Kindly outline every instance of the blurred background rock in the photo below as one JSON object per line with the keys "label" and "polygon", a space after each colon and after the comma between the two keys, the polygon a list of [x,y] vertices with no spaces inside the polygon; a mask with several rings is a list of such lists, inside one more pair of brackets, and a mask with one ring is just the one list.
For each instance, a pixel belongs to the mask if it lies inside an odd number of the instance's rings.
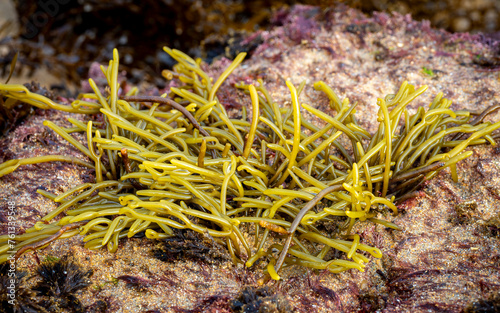
{"label": "blurred background rock", "polygon": [[478,32],[491,33],[500,31],[500,1],[496,0],[419,0],[409,1],[387,0],[350,0],[345,2],[352,6],[357,7],[367,13],[374,11],[397,12],[403,14],[411,14],[415,20],[429,20],[434,27],[439,28],[443,28],[451,32],[470,32],[474,33]]}

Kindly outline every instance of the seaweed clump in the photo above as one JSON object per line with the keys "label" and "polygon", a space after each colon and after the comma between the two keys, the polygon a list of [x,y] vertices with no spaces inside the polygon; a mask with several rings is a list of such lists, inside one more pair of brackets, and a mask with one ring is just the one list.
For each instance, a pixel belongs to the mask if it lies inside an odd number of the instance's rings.
{"label": "seaweed clump", "polygon": [[6,263],[0,265],[0,312],[57,312],[61,311],[78,312],[84,312],[84,309],[79,300],[75,295],[76,292],[88,286],[92,270],[84,271],[79,265],[65,256],[62,260],[50,261],[40,264],[36,271],[41,278],[41,281],[31,288],[27,286],[28,277],[27,272],[17,270],[11,270],[11,263]]}
{"label": "seaweed clump", "polygon": [[84,308],[79,300],[75,295],[76,292],[87,287],[90,283],[89,279],[92,274],[92,270],[85,271],[80,265],[70,258],[66,256],[59,260],[42,263],[37,269],[37,273],[42,279],[33,289],[39,295],[41,299],[40,303],[51,312],[58,311],[84,312]]}
{"label": "seaweed clump", "polygon": [[493,293],[487,298],[489,299],[480,300],[472,303],[467,306],[464,310],[465,313],[489,313],[500,312],[500,293],[496,292],[498,293]]}
{"label": "seaweed clump", "polygon": [[43,306],[38,303],[38,299],[36,297],[36,293],[26,285],[27,278],[27,273],[23,271],[11,270],[11,263],[5,263],[0,266],[0,313],[15,312],[13,313],[22,312],[30,313],[43,312],[48,312]]}
{"label": "seaweed clump", "polygon": [[[230,313],[234,312],[230,306],[229,300],[229,296],[223,295],[213,295],[199,301],[194,308],[190,309],[186,309],[175,306],[168,308],[176,313],[202,313],[200,312],[207,313]],[[156,312],[161,312],[159,311],[153,311]]]}
{"label": "seaweed clump", "polygon": [[242,289],[236,298],[230,301],[231,308],[233,312],[257,313],[260,312],[275,312],[280,313],[289,312],[293,312],[288,300],[282,295],[272,293],[268,286],[257,288],[248,286]]}
{"label": "seaweed clump", "polygon": [[[357,222],[371,222],[395,229],[399,227],[382,217],[383,212],[399,213],[394,202],[404,200],[425,180],[434,177],[442,168],[450,167],[453,180],[458,181],[456,163],[473,154],[464,150],[467,146],[488,143],[494,145],[500,123],[483,122],[484,118],[500,106],[493,106],[480,113],[450,110],[451,101],[438,94],[427,110],[420,106],[415,114],[409,114],[406,106],[426,90],[426,85],[418,89],[404,81],[397,93],[377,99],[379,129],[372,135],[358,124],[355,117],[356,105],[341,99],[323,81],[315,82],[314,88],[328,96],[334,117],[299,101],[305,82],[296,87],[289,81],[285,82],[291,94],[291,108],[280,107],[271,97],[261,80],[256,84],[237,84],[237,88],[250,95],[252,106],[251,117],[244,107],[241,118],[231,118],[217,98],[217,91],[226,78],[243,60],[245,53],[240,54],[215,82],[201,69],[201,60],[194,60],[180,51],[164,49],[177,62],[172,71],[163,71],[164,77],[178,81],[167,94],[158,97],[140,95],[135,87],[123,94],[117,81],[119,61],[117,50],[108,67],[101,67],[109,83],[108,94],[103,94],[93,80],[89,80],[93,93],[80,94],[69,106],[57,103],[20,85],[0,84],[0,96],[47,109],[100,116],[86,124],[69,117],[73,127],[63,128],[48,120],[43,123],[80,150],[91,162],[61,155],[54,155],[7,161],[0,165],[0,177],[9,174],[22,165],[52,161],[69,162],[95,169],[95,183],[85,183],[58,195],[37,191],[61,205],[18,237],[14,249],[9,249],[7,236],[0,236],[0,263],[5,262],[13,252],[15,259],[30,250],[38,249],[57,239],[83,234],[86,248],[116,251],[120,239],[143,233],[150,239],[165,239],[174,236],[174,229],[186,229],[207,234],[226,247],[233,262],[249,267],[260,263],[267,276],[278,280],[280,268],[296,265],[338,273],[350,269],[364,270],[369,255],[379,258],[383,255],[378,248],[366,245],[353,230]],[[338,232],[324,233],[316,227],[319,221],[337,225]],[[327,125],[321,129],[304,118],[305,111],[324,121]],[[86,133],[86,147],[70,135],[76,132]],[[243,231],[249,226],[255,228],[253,246]]]}
{"label": "seaweed clump", "polygon": [[209,263],[217,263],[229,259],[229,255],[225,249],[206,234],[200,234],[190,230],[177,230],[176,235],[168,238],[160,242],[153,252],[154,257],[165,262],[172,262],[176,260],[187,260],[185,259],[200,260]]}

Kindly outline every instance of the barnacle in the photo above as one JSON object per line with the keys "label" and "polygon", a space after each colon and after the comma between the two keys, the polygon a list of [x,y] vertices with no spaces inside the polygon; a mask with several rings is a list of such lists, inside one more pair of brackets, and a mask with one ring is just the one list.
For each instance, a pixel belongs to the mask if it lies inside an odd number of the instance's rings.
{"label": "barnacle", "polygon": [[[362,243],[360,236],[352,232],[355,223],[368,221],[398,230],[395,224],[377,217],[380,208],[388,208],[395,216],[398,212],[395,202],[415,190],[423,180],[432,178],[443,168],[450,167],[453,179],[457,180],[456,163],[472,154],[463,150],[468,146],[495,142],[494,131],[500,128],[500,123],[483,122],[484,117],[499,107],[491,107],[471,121],[471,112],[449,110],[451,102],[439,92],[427,111],[421,106],[412,116],[405,107],[427,89],[426,85],[417,89],[405,81],[397,93],[377,99],[379,129],[372,135],[358,124],[355,117],[356,105],[338,97],[333,90],[321,81],[314,84],[315,90],[325,93],[336,116],[332,116],[298,100],[305,83],[296,88],[290,81],[286,82],[291,95],[291,109],[279,106],[270,96],[261,79],[257,86],[240,83],[236,87],[250,95],[253,116],[247,120],[245,111],[240,119],[230,117],[216,95],[221,84],[246,55],[241,53],[215,82],[200,68],[200,62],[179,51],[165,48],[166,52],[179,63],[165,77],[178,79],[180,87],[172,87],[170,93],[157,97],[141,96],[135,87],[125,95],[119,95],[117,50],[107,68],[101,67],[109,83],[109,95],[103,95],[91,78],[89,83],[95,93],[82,94],[69,106],[58,104],[19,85],[0,84],[0,95],[46,109],[50,108],[81,114],[103,114],[106,123],[89,122],[85,124],[69,118],[73,128],[62,128],[49,121],[43,123],[71,143],[90,159],[89,163],[58,155],[8,161],[0,165],[0,176],[7,175],[23,164],[57,161],[73,162],[96,170],[96,183],[86,183],[58,195],[39,190],[41,194],[59,203],[59,207],[18,237],[13,257],[17,257],[29,250],[41,248],[54,240],[83,234],[86,249],[98,249],[105,246],[111,252],[117,251],[119,239],[142,233],[152,240],[172,237],[175,229],[188,229],[211,236],[217,243],[225,245],[234,263],[252,267],[259,259],[268,261],[264,273],[277,280],[281,267],[296,265],[338,273],[353,268],[362,271],[370,256],[381,258],[381,250]],[[11,256],[6,236],[0,236],[0,264]],[[302,114],[306,111],[324,121],[327,126],[321,129],[307,121]],[[338,224],[339,232],[327,233],[316,227],[319,221]],[[255,236],[252,245],[242,231],[247,224],[254,224]],[[86,133],[87,147],[70,136],[71,131]],[[342,259],[333,258],[332,249],[345,253]],[[344,148],[341,137],[351,144]],[[64,217],[55,219],[62,212]]]}

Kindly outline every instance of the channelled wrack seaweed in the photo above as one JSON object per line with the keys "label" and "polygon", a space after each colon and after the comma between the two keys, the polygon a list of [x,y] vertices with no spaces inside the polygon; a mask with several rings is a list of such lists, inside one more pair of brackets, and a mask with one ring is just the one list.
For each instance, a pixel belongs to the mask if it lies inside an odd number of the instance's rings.
{"label": "channelled wrack seaweed", "polygon": [[[332,116],[298,100],[305,83],[296,88],[290,81],[285,82],[291,93],[291,108],[281,107],[272,99],[261,80],[255,85],[240,84],[235,86],[250,95],[252,112],[250,117],[244,107],[240,119],[231,118],[217,98],[217,91],[225,79],[242,61],[246,54],[240,54],[215,82],[200,68],[200,63],[179,51],[165,48],[166,52],[178,62],[174,69],[163,73],[167,79],[176,79],[179,85],[160,97],[138,95],[135,87],[122,96],[118,82],[118,51],[107,68],[101,67],[109,83],[108,94],[102,94],[93,80],[89,81],[94,93],[81,94],[70,106],[59,104],[20,85],[1,84],[0,93],[3,101],[13,104],[17,101],[43,108],[90,115],[103,115],[104,121],[83,123],[69,117],[73,127],[64,129],[47,120],[44,124],[68,141],[89,158],[90,162],[62,155],[53,155],[8,161],[0,165],[0,176],[7,175],[22,165],[53,161],[68,162],[95,169],[95,183],[81,184],[59,195],[37,191],[61,205],[17,238],[15,246],[10,248],[7,235],[0,236],[0,263],[45,246],[55,240],[83,234],[86,249],[98,249],[105,246],[111,253],[117,250],[120,239],[142,233],[151,240],[172,237],[175,229],[188,229],[205,234],[226,247],[234,263],[250,267],[260,259],[267,277],[279,279],[278,273],[283,266],[298,265],[338,273],[352,268],[363,271],[369,255],[379,258],[383,255],[379,249],[363,244],[353,228],[357,222],[371,222],[398,229],[396,225],[379,217],[385,207],[397,215],[396,201],[405,199],[426,179],[434,177],[442,168],[450,167],[452,179],[457,180],[456,163],[473,154],[465,147],[488,142],[494,145],[500,123],[483,122],[484,117],[499,108],[495,105],[480,113],[450,110],[451,101],[438,94],[427,111],[422,106],[411,116],[406,106],[426,90],[426,86],[417,89],[405,81],[397,93],[377,99],[379,129],[372,135],[358,124],[355,117],[356,104],[351,104],[347,98],[341,101],[331,88],[321,81],[314,84],[315,89],[326,94],[336,115]],[[305,111],[322,120],[328,125],[321,129],[303,118]],[[76,132],[86,133],[86,146],[70,135]],[[337,231],[329,233],[319,225],[334,224]],[[350,143],[346,148],[340,141]]]}

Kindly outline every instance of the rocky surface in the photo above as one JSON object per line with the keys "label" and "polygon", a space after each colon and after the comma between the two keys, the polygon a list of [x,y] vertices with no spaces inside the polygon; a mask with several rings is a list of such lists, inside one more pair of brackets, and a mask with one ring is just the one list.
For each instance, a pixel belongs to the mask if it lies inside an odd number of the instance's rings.
{"label": "rocky surface", "polygon": [[[298,312],[403,312],[460,312],[473,303],[493,297],[500,286],[500,150],[496,146],[472,147],[473,156],[458,164],[459,181],[454,184],[447,169],[425,184],[418,196],[399,205],[400,214],[396,217],[383,216],[401,227],[401,231],[388,230],[379,225],[361,224],[355,231],[361,235],[362,242],[380,248],[384,254],[383,259],[370,261],[364,272],[350,271],[336,275],[293,268],[283,272],[283,281],[268,283],[269,292],[257,290],[249,296],[238,295],[247,286],[258,287],[259,271],[234,266],[222,252],[200,257],[201,252],[219,250],[208,238],[191,239],[187,233],[183,238],[200,245],[187,245],[193,252],[174,257],[163,244],[140,238],[120,241],[120,248],[115,255],[104,250],[90,251],[84,249],[79,237],[58,241],[37,254],[41,260],[70,254],[86,269],[92,269],[91,286],[75,294],[90,312],[231,312],[236,300],[251,298],[267,305],[265,310],[277,312],[285,307],[285,301]],[[409,106],[411,114],[420,106],[427,106],[440,90],[453,102],[452,109],[481,110],[500,101],[500,44],[479,35],[453,34],[431,28],[428,22],[415,22],[408,16],[379,13],[370,18],[356,10],[342,5],[326,9],[306,6],[297,6],[276,13],[274,27],[253,34],[247,42],[259,37],[263,42],[222,87],[218,95],[234,115],[250,103],[248,96],[234,91],[232,84],[242,80],[249,83],[261,78],[276,102],[285,107],[290,106],[290,95],[284,83],[289,78],[296,86],[305,79],[307,84],[299,99],[329,113],[327,97],[311,88],[314,81],[323,80],[342,98],[347,97],[353,102],[358,102],[357,118],[362,126],[373,132],[376,128],[376,98],[396,93],[403,80],[418,86],[429,85],[428,91]],[[20,232],[56,206],[35,192],[40,186],[56,194],[84,181],[92,180],[91,173],[75,165],[44,164],[24,167],[0,179],[0,206],[5,209],[8,200],[15,203]],[[55,153],[80,154],[54,134],[43,130],[42,121],[49,118],[64,125],[64,115],[50,111],[38,111],[0,141],[0,160]],[[31,252],[19,259],[19,269],[33,273],[36,263]],[[229,61],[221,59],[206,67],[215,77]],[[500,112],[488,118],[500,121]],[[41,279],[35,275],[30,284]]]}

